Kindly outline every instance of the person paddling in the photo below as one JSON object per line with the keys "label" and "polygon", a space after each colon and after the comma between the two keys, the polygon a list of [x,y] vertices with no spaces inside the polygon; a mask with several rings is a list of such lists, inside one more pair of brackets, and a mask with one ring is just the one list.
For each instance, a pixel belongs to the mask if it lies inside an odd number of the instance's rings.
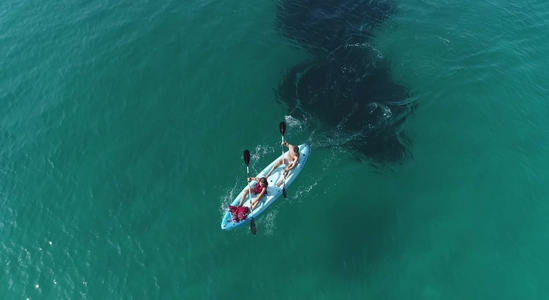
{"label": "person paddling", "polygon": [[283,177],[277,184],[277,186],[280,186],[283,182],[283,181],[289,172],[291,170],[296,166],[299,158],[299,147],[288,143],[289,142],[286,141],[282,142],[282,146],[284,146],[288,147],[288,157],[286,158],[284,157],[277,161],[276,163],[269,172],[266,177],[268,178],[277,167],[283,164],[288,164],[288,165],[283,171]]}
{"label": "person paddling", "polygon": [[[257,182],[251,190],[251,193],[257,195],[256,199],[255,200],[250,202],[251,206],[251,210],[253,210],[261,199],[266,193],[267,191],[268,183],[266,177],[257,178],[253,177],[248,177],[248,181],[249,183],[252,179],[253,180]],[[244,200],[249,193],[250,189],[246,189],[243,194],[241,198],[241,200],[238,206],[239,208],[243,205]]]}

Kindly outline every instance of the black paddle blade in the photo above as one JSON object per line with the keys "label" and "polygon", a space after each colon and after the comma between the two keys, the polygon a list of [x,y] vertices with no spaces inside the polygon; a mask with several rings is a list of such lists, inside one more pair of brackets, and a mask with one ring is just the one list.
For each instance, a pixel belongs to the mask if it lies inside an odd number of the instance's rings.
{"label": "black paddle blade", "polygon": [[249,150],[245,150],[243,154],[245,163],[248,167],[250,160],[250,154]]}
{"label": "black paddle blade", "polygon": [[250,225],[250,228],[253,235],[256,235],[257,231],[256,232],[256,227],[254,218],[252,217]]}
{"label": "black paddle blade", "polygon": [[286,190],[284,186],[283,191],[283,197],[286,198],[287,198],[286,194]]}
{"label": "black paddle blade", "polygon": [[286,129],[286,124],[283,120],[283,122],[280,122],[279,127],[280,133],[284,136]]}

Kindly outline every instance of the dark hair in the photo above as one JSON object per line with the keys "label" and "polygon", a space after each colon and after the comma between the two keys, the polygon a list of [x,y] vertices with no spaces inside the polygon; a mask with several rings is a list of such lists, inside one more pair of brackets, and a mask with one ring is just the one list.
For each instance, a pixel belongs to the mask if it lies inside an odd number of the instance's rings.
{"label": "dark hair", "polygon": [[261,177],[263,178],[260,178],[260,182],[263,182],[266,188],[268,186],[268,182],[266,178],[265,177]]}
{"label": "dark hair", "polygon": [[295,154],[299,154],[299,147],[298,146],[294,146],[294,148],[293,149]]}

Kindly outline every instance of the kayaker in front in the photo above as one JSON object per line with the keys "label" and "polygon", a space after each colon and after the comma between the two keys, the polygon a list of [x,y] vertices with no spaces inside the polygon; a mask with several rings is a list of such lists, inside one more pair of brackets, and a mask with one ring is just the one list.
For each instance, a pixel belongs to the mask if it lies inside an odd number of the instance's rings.
{"label": "kayaker in front", "polygon": [[282,142],[282,146],[284,146],[288,147],[288,158],[284,157],[279,160],[272,168],[266,176],[266,178],[268,178],[276,168],[283,164],[288,164],[288,166],[283,170],[283,174],[282,178],[277,184],[278,188],[282,184],[290,170],[292,170],[297,164],[299,157],[299,147],[288,143],[289,142],[286,141]]}

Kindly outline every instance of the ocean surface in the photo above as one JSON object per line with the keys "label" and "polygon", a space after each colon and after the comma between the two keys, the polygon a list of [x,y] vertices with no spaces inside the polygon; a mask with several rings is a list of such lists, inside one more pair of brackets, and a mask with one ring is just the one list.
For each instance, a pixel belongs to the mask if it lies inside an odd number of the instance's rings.
{"label": "ocean surface", "polygon": [[[376,168],[364,161],[358,161],[338,142],[290,114],[274,92],[290,68],[308,57],[308,53],[283,36],[275,25],[277,1],[151,1],[7,0],[0,3],[0,299],[426,299],[549,299],[549,86],[549,4],[540,0],[458,1],[398,0],[398,12],[377,28],[370,46],[389,61],[393,76],[408,87],[418,108],[402,126],[412,140],[412,160]],[[250,172],[257,173],[281,153],[278,123],[287,121],[286,141],[311,144],[311,155],[303,171],[287,190],[288,199],[281,198],[256,220],[258,235],[251,235],[248,225],[228,232],[219,228],[225,208],[247,183],[242,150],[251,150]]]}

